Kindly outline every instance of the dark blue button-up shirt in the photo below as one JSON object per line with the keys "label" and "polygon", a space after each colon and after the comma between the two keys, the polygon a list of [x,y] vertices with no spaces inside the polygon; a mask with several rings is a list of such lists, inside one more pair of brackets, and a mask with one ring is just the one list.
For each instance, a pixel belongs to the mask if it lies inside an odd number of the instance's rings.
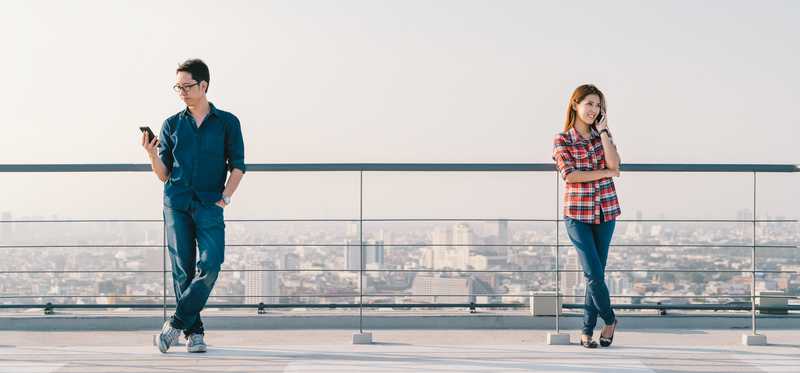
{"label": "dark blue button-up shirt", "polygon": [[210,103],[210,110],[199,129],[188,108],[166,119],[160,133],[159,156],[169,171],[169,178],[164,187],[164,205],[171,208],[184,210],[188,209],[193,198],[202,202],[211,203],[219,201],[222,197],[228,171],[235,168],[245,172],[243,139],[239,119],[232,114],[218,109]]}

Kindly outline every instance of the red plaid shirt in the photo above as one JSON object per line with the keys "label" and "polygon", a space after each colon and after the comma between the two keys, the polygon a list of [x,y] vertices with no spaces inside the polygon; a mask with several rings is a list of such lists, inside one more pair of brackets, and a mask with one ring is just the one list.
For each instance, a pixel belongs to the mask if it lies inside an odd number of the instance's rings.
{"label": "red plaid shirt", "polygon": [[[614,220],[621,212],[613,180],[609,177],[594,181],[578,183],[566,183],[564,195],[564,216],[589,224],[600,224],[601,208],[603,216],[603,222]],[[553,158],[562,178],[566,180],[567,175],[574,171],[588,171],[606,169],[606,162],[600,134],[592,127],[590,139],[583,139],[574,127],[568,131],[560,133],[554,138]]]}

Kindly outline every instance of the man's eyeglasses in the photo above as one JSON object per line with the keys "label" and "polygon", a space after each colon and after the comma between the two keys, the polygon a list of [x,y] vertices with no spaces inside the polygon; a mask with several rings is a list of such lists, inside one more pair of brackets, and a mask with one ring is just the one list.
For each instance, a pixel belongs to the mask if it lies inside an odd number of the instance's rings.
{"label": "man's eyeglasses", "polygon": [[182,92],[186,92],[193,87],[199,84],[199,82],[195,82],[195,83],[187,85],[181,85],[177,84],[172,87],[174,91],[178,93]]}

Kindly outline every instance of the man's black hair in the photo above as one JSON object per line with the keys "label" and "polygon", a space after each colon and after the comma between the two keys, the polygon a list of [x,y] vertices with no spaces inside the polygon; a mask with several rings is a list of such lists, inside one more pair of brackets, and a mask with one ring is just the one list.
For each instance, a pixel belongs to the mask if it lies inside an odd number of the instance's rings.
{"label": "man's black hair", "polygon": [[184,62],[177,67],[176,73],[181,72],[186,72],[190,74],[194,80],[199,83],[203,81],[207,82],[206,92],[208,91],[208,87],[210,84],[210,73],[208,67],[202,60],[198,59],[189,59]]}

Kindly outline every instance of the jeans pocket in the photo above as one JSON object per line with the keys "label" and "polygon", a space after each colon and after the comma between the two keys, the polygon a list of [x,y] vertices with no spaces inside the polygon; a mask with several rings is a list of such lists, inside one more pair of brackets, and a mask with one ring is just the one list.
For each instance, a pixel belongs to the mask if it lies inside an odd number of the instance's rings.
{"label": "jeans pocket", "polygon": [[213,209],[221,214],[224,213],[224,207],[219,206],[219,204],[215,202],[212,205],[212,209]]}

